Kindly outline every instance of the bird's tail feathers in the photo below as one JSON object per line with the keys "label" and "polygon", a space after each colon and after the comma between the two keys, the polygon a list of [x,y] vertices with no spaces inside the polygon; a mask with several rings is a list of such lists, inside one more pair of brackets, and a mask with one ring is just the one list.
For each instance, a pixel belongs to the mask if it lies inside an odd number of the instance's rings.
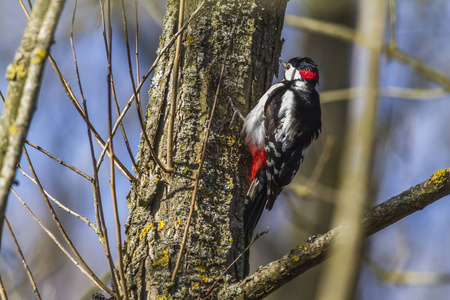
{"label": "bird's tail feathers", "polygon": [[255,228],[260,218],[266,204],[267,200],[267,193],[266,180],[262,180],[257,176],[252,182],[245,200],[244,225],[246,241],[246,246],[250,244],[253,234]]}

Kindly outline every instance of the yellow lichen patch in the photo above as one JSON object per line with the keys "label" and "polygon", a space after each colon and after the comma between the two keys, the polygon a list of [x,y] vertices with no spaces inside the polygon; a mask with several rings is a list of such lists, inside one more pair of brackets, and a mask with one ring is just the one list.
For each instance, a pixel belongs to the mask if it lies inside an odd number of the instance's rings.
{"label": "yellow lichen patch", "polygon": [[199,260],[196,262],[196,266],[195,268],[199,274],[205,273],[206,272],[206,268],[204,264],[201,260]]}
{"label": "yellow lichen patch", "polygon": [[154,225],[152,222],[151,224],[147,226],[142,229],[139,235],[139,240],[143,240],[141,239],[146,235],[147,235],[150,230],[154,229]]}
{"label": "yellow lichen patch", "polygon": [[6,74],[6,79],[8,80],[12,80],[21,79],[25,77],[26,77],[27,73],[23,64],[17,64],[13,63],[8,66]]}
{"label": "yellow lichen patch", "polygon": [[222,137],[221,140],[222,143],[227,145],[230,146],[234,145],[235,141],[235,139],[233,137],[229,136],[227,137]]}
{"label": "yellow lichen patch", "polygon": [[411,194],[411,199],[413,202],[416,201],[416,200],[413,194]]}
{"label": "yellow lichen patch", "polygon": [[198,286],[199,288],[200,282],[195,282],[194,284],[193,282],[193,287],[197,288]]}
{"label": "yellow lichen patch", "polygon": [[168,252],[167,250],[163,250],[161,253],[156,255],[155,259],[152,264],[154,266],[160,265],[161,266],[167,266],[169,262],[170,258],[169,260]]}
{"label": "yellow lichen patch", "polygon": [[191,35],[190,34],[187,38],[188,42],[192,44],[194,41],[195,40],[193,36]]}
{"label": "yellow lichen patch", "polygon": [[449,180],[449,173],[448,169],[441,169],[443,170],[439,170],[434,173],[431,179],[434,184],[440,184],[444,183],[444,182]]}
{"label": "yellow lichen patch", "polygon": [[15,134],[17,134],[18,130],[18,127],[13,125],[11,125],[7,128],[9,128],[10,133]]}
{"label": "yellow lichen patch", "polygon": [[190,169],[187,167],[185,167],[184,172],[185,174],[189,172]]}
{"label": "yellow lichen patch", "polygon": [[235,141],[236,140],[232,137],[230,135],[227,139],[227,145],[230,146],[234,145]]}
{"label": "yellow lichen patch", "polygon": [[47,51],[43,49],[38,49],[34,51],[33,56],[31,59],[31,63],[35,64],[39,64],[40,63],[44,60],[46,59],[47,55]]}
{"label": "yellow lichen patch", "polygon": [[298,262],[300,258],[299,256],[295,255],[292,256],[293,261]]}
{"label": "yellow lichen patch", "polygon": [[165,296],[157,295],[157,300],[166,300],[166,297]]}
{"label": "yellow lichen patch", "polygon": [[165,225],[165,222],[164,221],[160,221],[158,227],[158,229],[163,229]]}
{"label": "yellow lichen patch", "polygon": [[213,279],[209,277],[205,276],[201,276],[202,280],[205,282],[211,282]]}
{"label": "yellow lichen patch", "polygon": [[185,223],[180,219],[178,219],[177,222],[178,225],[185,225]]}

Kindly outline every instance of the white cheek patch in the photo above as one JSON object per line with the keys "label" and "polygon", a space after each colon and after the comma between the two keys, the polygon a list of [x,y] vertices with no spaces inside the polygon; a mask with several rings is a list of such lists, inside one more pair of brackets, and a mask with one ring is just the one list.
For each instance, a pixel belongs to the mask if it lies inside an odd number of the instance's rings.
{"label": "white cheek patch", "polygon": [[284,78],[285,80],[290,81],[294,80],[295,77],[297,72],[296,68],[292,67],[292,65],[288,64],[285,69]]}

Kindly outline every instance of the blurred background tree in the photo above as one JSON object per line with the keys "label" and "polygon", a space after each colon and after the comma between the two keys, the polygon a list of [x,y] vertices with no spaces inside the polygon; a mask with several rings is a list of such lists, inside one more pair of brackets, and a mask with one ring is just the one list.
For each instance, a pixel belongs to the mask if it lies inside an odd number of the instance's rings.
{"label": "blurred background tree", "polygon": [[[447,23],[450,12],[450,4],[444,0],[415,1],[391,0],[386,8],[384,43],[379,59],[377,108],[368,198],[374,203],[378,203],[426,179],[435,171],[450,166],[448,100],[450,58]],[[252,271],[281,256],[311,235],[327,231],[336,197],[342,151],[348,118],[347,106],[350,100],[366,95],[362,87],[353,85],[352,75],[358,66],[353,58],[365,45],[355,31],[361,2],[355,1],[310,1],[292,0],[288,3],[283,33],[284,43],[280,58],[287,59],[296,56],[310,56],[318,63],[321,73],[321,89],[324,129],[320,140],[313,146],[294,183],[283,194],[272,211],[263,214],[256,232],[270,226],[270,233],[260,238],[252,248],[251,261]],[[450,238],[445,233],[449,227],[449,202],[439,201],[423,211],[407,218],[368,239],[365,248],[355,296],[360,299],[444,299],[450,294],[447,250],[450,245]],[[93,173],[85,122],[75,111],[50,64],[47,64],[37,110],[28,136],[29,140],[88,174]],[[29,216],[15,196],[10,193],[7,215],[39,287],[43,299],[76,299],[89,297],[92,284],[58,249]],[[107,108],[107,62],[101,27],[99,23],[100,9],[97,1],[79,1],[74,26],[74,39],[83,89],[93,125],[106,140],[108,135]],[[51,195],[90,220],[96,219],[92,204],[92,188],[90,183],[41,153],[30,148],[29,153],[43,185]],[[142,75],[154,61],[166,5],[163,1],[139,1],[139,56]],[[0,273],[10,299],[32,298],[29,281],[10,237],[4,229],[0,261]],[[117,2],[112,11],[112,59],[117,98],[121,109],[132,94],[122,25],[121,8]],[[19,4],[9,1],[1,5],[0,16],[1,45],[0,50],[0,69],[5,70],[12,61],[27,21]],[[87,262],[97,274],[108,274],[108,267],[96,234],[74,217],[58,211],[62,223]],[[78,97],[77,80],[69,41],[73,4],[69,1],[64,9],[51,51],[60,69]],[[321,266],[306,273],[272,294],[268,299],[312,299],[316,297]],[[49,229],[57,232],[36,185],[18,171],[16,190]],[[100,190],[105,199],[105,223],[114,228],[114,213],[110,204],[109,171],[105,160],[105,166],[99,170]],[[131,109],[123,120],[134,157],[141,133],[136,111]],[[117,174],[117,195],[121,225],[125,223],[129,214],[125,199],[130,189],[129,179]],[[132,163],[124,144],[119,137],[114,150],[127,169],[132,171]],[[126,3],[130,41],[135,41],[134,3]],[[1,79],[0,90],[5,96],[8,81]],[[21,165],[29,174],[26,161],[22,158]],[[146,106],[147,97],[142,93],[142,107]],[[111,246],[116,244],[111,229]],[[148,91],[150,83],[146,82],[142,89]],[[117,253],[113,251],[113,260],[117,262]],[[101,148],[94,148],[98,158]]]}

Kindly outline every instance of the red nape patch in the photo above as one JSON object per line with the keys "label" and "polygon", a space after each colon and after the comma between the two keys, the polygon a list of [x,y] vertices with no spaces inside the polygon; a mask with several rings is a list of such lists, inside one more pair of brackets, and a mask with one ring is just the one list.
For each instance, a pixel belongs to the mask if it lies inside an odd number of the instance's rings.
{"label": "red nape patch", "polygon": [[309,70],[299,70],[299,72],[302,77],[303,78],[307,80],[314,80],[318,81],[319,80],[319,76],[318,72],[316,72]]}
{"label": "red nape patch", "polygon": [[259,170],[266,165],[266,161],[265,152],[264,150],[259,150],[261,151],[252,151],[253,157],[252,173],[251,178],[251,180],[252,182],[255,176],[258,171]]}

